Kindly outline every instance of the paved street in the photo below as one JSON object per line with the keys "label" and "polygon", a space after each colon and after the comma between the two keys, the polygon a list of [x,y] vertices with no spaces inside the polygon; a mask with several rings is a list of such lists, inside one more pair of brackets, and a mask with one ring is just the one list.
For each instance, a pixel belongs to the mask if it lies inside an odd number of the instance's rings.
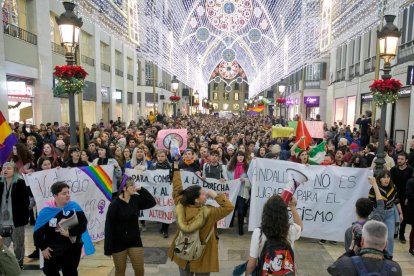
{"label": "paved street", "polygon": [[[316,240],[310,239],[302,238],[295,243],[295,248],[297,271],[297,275],[301,276],[320,275],[328,275],[326,268],[339,256],[343,253],[343,244],[333,245],[328,243],[322,247]],[[242,263],[248,256],[248,252],[250,244],[250,235],[245,235],[241,237],[236,234],[236,229],[231,229],[227,230],[220,230],[219,261],[220,259],[220,272],[211,275],[232,275],[232,271],[235,265]],[[80,263],[79,272],[81,276],[108,275],[114,275],[113,263],[111,259],[103,255],[103,242],[99,242],[96,246],[97,253],[92,256],[83,258]],[[142,234],[143,242],[146,248],[167,248],[172,240],[172,235],[166,240],[158,233],[159,225],[155,223],[147,223],[148,227],[148,231]],[[403,271],[403,275],[414,275],[414,257],[408,253],[408,245],[402,245],[396,239],[395,256],[395,260],[398,261]],[[168,259],[164,264],[145,264],[145,275],[168,275],[172,276],[179,275],[177,266]],[[28,227],[26,235],[26,255],[30,254],[33,249],[33,243],[31,239],[32,229]],[[162,250],[158,250],[157,256],[150,256],[151,262],[156,262],[164,256]],[[25,270],[22,275],[43,275],[39,270]],[[132,266],[128,264],[127,275],[133,275]],[[39,263],[26,260],[25,264],[33,265]],[[175,226],[172,226],[171,233],[175,233]],[[406,231],[409,233],[409,227]],[[150,249],[146,251],[154,251]]]}

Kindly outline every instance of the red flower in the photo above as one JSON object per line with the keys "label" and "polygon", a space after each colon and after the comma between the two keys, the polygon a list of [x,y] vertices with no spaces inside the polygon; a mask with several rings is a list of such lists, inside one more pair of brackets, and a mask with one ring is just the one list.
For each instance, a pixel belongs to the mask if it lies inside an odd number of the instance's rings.
{"label": "red flower", "polygon": [[286,99],[284,98],[277,98],[276,101],[276,103],[283,104],[285,104],[286,103]]}
{"label": "red flower", "polygon": [[85,79],[88,74],[81,66],[70,66],[67,65],[63,66],[57,66],[54,68],[55,70],[53,74],[54,74],[54,76],[65,79],[70,79],[74,77],[74,78],[79,79]]}
{"label": "red flower", "polygon": [[178,101],[182,98],[179,96],[170,96],[169,100],[170,98],[170,101],[176,102],[174,101]]}
{"label": "red flower", "polygon": [[399,80],[393,79],[388,79],[386,80],[374,80],[374,81],[369,87],[372,93],[396,93],[401,89],[402,85],[402,84]]}

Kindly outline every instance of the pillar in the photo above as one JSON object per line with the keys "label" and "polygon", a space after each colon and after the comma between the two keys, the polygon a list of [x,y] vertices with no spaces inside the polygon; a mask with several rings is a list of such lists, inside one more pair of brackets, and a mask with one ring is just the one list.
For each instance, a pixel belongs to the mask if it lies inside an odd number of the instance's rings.
{"label": "pillar", "polygon": [[140,72],[137,72],[138,68],[139,68],[137,62],[138,62],[137,57],[137,55],[135,51],[133,51],[133,87],[132,111],[133,117],[132,119],[137,122],[138,113],[137,110],[137,91],[138,91],[137,87],[138,83],[137,84],[138,78],[138,73]]}
{"label": "pillar", "polygon": [[[4,36],[3,31],[1,31],[0,34],[0,110],[3,114],[7,122],[9,120],[8,109],[8,101],[7,82],[5,66],[5,62],[4,41]],[[0,30],[4,30],[3,29],[3,22],[1,19],[0,26]]]}
{"label": "pillar", "polygon": [[128,81],[127,76],[128,72],[127,55],[127,51],[128,49],[125,44],[123,44],[122,51],[123,72],[123,80],[122,99],[122,120],[125,122],[129,122],[128,113],[128,96],[127,98],[128,92]]}
{"label": "pillar", "polygon": [[96,123],[98,123],[103,116],[102,107],[102,102],[101,85],[102,83],[101,78],[102,80],[101,72],[102,72],[101,68],[100,37],[100,29],[96,23],[94,26],[94,36],[95,62],[96,94],[96,98],[95,117],[97,121]]}
{"label": "pillar", "polygon": [[115,97],[116,91],[116,78],[115,71],[116,67],[115,56],[115,39],[113,35],[111,35],[110,40],[110,77],[111,81],[110,94],[110,120],[116,120],[116,101]]}

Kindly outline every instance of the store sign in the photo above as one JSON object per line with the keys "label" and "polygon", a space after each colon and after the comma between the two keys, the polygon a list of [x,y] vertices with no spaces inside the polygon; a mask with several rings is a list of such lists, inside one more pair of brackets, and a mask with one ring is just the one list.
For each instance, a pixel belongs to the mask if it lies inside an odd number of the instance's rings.
{"label": "store sign", "polygon": [[319,105],[320,97],[318,96],[308,96],[304,97],[304,102],[307,107],[318,107]]}
{"label": "store sign", "polygon": [[403,98],[410,97],[411,91],[411,87],[409,86],[408,86],[401,88],[401,90],[399,92],[399,97]]}
{"label": "store sign", "polygon": [[409,85],[414,85],[414,66],[408,66],[407,73],[407,80],[406,84]]}
{"label": "store sign", "polygon": [[26,82],[23,82],[7,81],[7,85],[8,95],[11,96],[30,97],[33,95],[33,88],[30,86],[26,86]]}
{"label": "store sign", "polygon": [[366,94],[361,94],[361,102],[368,102],[372,101],[373,97],[374,96],[370,93],[364,93]]}

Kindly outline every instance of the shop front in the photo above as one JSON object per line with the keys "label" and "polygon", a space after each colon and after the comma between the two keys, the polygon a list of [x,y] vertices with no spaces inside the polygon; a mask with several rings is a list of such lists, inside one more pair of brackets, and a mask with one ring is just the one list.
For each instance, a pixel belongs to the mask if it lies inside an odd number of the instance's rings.
{"label": "shop front", "polygon": [[392,137],[395,143],[402,143],[406,146],[407,141],[412,139],[408,135],[409,124],[410,112],[410,104],[411,90],[412,90],[411,86],[407,86],[402,88],[399,92],[399,99],[392,106],[391,132]]}
{"label": "shop front", "polygon": [[286,106],[288,118],[286,119],[291,120],[299,113],[299,99],[297,98],[287,98],[286,101]]}
{"label": "shop front", "polygon": [[309,120],[316,119],[316,115],[320,114],[319,113],[320,96],[305,96],[304,99],[304,104],[306,108],[306,119]]}
{"label": "shop front", "polygon": [[109,122],[110,118],[110,87],[103,87],[102,85],[101,90],[102,108],[102,118],[99,118],[99,120],[103,118],[104,122]]}
{"label": "shop front", "polygon": [[7,76],[8,109],[9,122],[24,122],[28,124],[33,124],[33,103],[34,79],[25,79],[12,76]]}

